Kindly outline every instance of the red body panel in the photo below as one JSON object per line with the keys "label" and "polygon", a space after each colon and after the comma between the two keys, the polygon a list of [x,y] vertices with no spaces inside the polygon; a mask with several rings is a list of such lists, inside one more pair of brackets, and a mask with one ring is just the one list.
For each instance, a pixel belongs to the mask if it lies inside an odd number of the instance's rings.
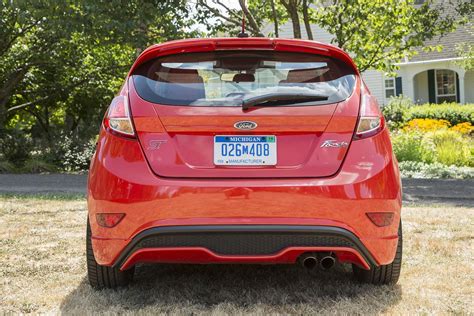
{"label": "red body panel", "polygon": [[[89,218],[92,230],[94,254],[98,264],[113,265],[133,238],[147,229],[166,226],[227,225],[308,225],[340,227],[356,235],[379,265],[393,262],[398,239],[397,235],[401,206],[401,187],[397,163],[393,155],[388,131],[385,129],[371,137],[351,141],[357,121],[359,100],[361,82],[358,78],[355,92],[345,102],[319,107],[266,108],[243,114],[239,108],[213,108],[211,114],[200,108],[157,105],[140,99],[132,85],[123,87],[122,93],[129,95],[134,125],[139,139],[129,139],[112,134],[102,128],[89,173],[88,194]],[[279,164],[274,168],[239,168],[238,172],[232,168],[217,168],[213,166],[210,152],[196,152],[196,146],[209,146],[209,133],[237,133],[232,127],[234,122],[242,119],[258,121],[259,129],[254,133],[281,133],[282,124],[284,129],[281,142],[291,144],[290,135],[300,135],[302,143],[293,145],[299,150],[279,152]],[[289,247],[275,254],[263,256],[223,256],[204,248],[193,247],[143,249],[131,254],[121,267],[125,269],[139,262],[232,263],[294,263],[301,253],[312,251],[334,251],[340,261],[355,263],[365,268],[370,267],[358,252],[350,248],[332,247]],[[355,67],[347,54],[332,46],[306,41],[261,39],[217,39],[180,41],[150,47],[139,57],[132,68],[161,54],[226,49],[274,49],[322,54],[340,58]],[[108,228],[98,226],[95,213],[126,213],[125,217],[116,227]],[[366,212],[393,212],[395,216],[391,225],[377,228],[366,216]],[[342,148],[326,148],[311,156],[307,148],[311,146],[317,147],[325,139],[349,141],[350,146]],[[157,156],[147,145],[151,140],[167,140]],[[188,141],[188,146],[177,146],[178,153],[165,147]]]}
{"label": "red body panel", "polygon": [[[130,82],[129,96],[136,129],[139,139],[143,146],[146,157],[152,169],[157,175],[165,177],[218,178],[232,178],[236,177],[259,178],[269,177],[273,178],[292,177],[325,177],[335,174],[340,167],[347,151],[347,147],[335,148],[321,148],[321,144],[326,140],[350,143],[358,117],[359,91],[359,83],[350,98],[342,103],[317,106],[262,108],[257,111],[243,113],[240,107],[213,107],[205,108],[197,107],[156,105],[141,99]],[[224,166],[214,166],[213,161],[213,147],[214,135],[275,135],[278,140],[278,164],[271,168],[252,167],[239,168]],[[242,120],[251,120],[258,124],[257,128],[249,132],[238,131],[233,127],[234,123]],[[159,150],[149,145],[157,141],[162,143]]]}

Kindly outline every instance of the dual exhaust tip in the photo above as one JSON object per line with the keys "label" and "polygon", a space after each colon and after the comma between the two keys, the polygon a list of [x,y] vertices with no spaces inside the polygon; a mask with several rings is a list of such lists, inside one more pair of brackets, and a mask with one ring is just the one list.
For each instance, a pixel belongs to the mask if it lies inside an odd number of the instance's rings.
{"label": "dual exhaust tip", "polygon": [[319,268],[323,270],[328,270],[332,268],[335,264],[336,260],[335,256],[331,253],[327,252],[323,253],[310,253],[304,254],[300,257],[300,261],[303,267],[304,267],[309,270],[314,270],[319,264]]}

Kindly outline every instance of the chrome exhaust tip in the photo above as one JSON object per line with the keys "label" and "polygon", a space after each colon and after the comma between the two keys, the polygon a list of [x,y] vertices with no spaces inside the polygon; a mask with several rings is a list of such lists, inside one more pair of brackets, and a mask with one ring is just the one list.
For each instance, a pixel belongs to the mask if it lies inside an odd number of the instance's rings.
{"label": "chrome exhaust tip", "polygon": [[331,269],[335,264],[335,258],[331,255],[326,256],[322,257],[319,263],[321,269],[326,270]]}
{"label": "chrome exhaust tip", "polygon": [[318,260],[316,254],[312,253],[306,253],[302,255],[301,255],[299,259],[299,261],[303,267],[307,269],[308,270],[312,270],[316,268],[318,264]]}
{"label": "chrome exhaust tip", "polygon": [[303,265],[306,269],[310,270],[314,270],[312,269],[316,268],[318,262],[316,257],[312,256],[307,256],[309,257],[305,257],[303,261]]}

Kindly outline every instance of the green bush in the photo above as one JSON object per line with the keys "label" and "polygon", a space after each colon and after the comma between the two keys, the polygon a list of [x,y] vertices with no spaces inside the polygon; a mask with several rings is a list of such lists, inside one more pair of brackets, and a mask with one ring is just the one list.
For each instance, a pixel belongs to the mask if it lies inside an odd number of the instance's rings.
{"label": "green bush", "polygon": [[392,138],[393,150],[399,162],[410,161],[429,163],[437,162],[445,165],[466,166],[474,166],[474,140],[469,136],[464,136],[458,132],[446,129],[425,133],[418,130],[404,130],[398,131],[392,134]]}
{"label": "green bush", "polygon": [[26,160],[30,158],[30,154],[33,149],[32,139],[21,130],[12,129],[10,130],[4,130],[0,131],[0,155],[5,160],[12,164],[15,168],[23,165]]}
{"label": "green bush", "polygon": [[23,173],[34,173],[53,172],[57,172],[58,168],[54,165],[50,163],[39,158],[29,158],[24,164],[18,171],[19,171]]}
{"label": "green bush", "polygon": [[434,160],[445,165],[468,166],[474,166],[473,150],[474,144],[471,137],[465,137],[461,134],[459,132],[447,130],[441,130],[428,133],[423,137],[423,142],[427,148],[433,148]]}
{"label": "green bush", "polygon": [[408,111],[407,116],[408,120],[419,118],[441,119],[446,120],[453,126],[461,123],[468,122],[474,125],[474,104],[466,104],[464,105],[456,103],[445,103],[441,104],[426,104],[418,106],[411,107]]}
{"label": "green bush", "polygon": [[14,173],[16,171],[15,166],[11,163],[7,161],[1,160],[0,161],[0,173]]}
{"label": "green bush", "polygon": [[413,102],[410,99],[403,96],[396,97],[392,97],[387,105],[382,108],[382,112],[391,130],[401,127],[404,123],[408,121],[408,114],[409,108],[414,106]]}
{"label": "green bush", "polygon": [[403,97],[395,97],[390,99],[390,102],[381,109],[389,126],[392,130],[399,128],[412,119],[429,119],[446,120],[453,126],[454,126],[460,123],[468,122],[474,125],[474,104],[464,104],[452,103],[434,104],[414,105],[410,99]]}
{"label": "green bush", "polygon": [[95,138],[93,139],[87,140],[76,137],[72,135],[63,133],[57,138],[55,150],[49,154],[53,158],[51,160],[63,170],[67,172],[78,172],[87,171],[90,163],[90,160],[95,150]]}
{"label": "green bush", "polygon": [[424,133],[417,131],[412,131],[406,132],[400,131],[392,134],[392,141],[393,149],[398,161],[415,161],[432,162],[434,158],[434,150],[433,145],[424,141]]}
{"label": "green bush", "polygon": [[427,164],[427,163],[411,161],[404,161],[399,163],[399,166],[402,177],[413,178],[442,178],[465,179],[474,179],[474,168],[468,167],[447,166],[440,163]]}

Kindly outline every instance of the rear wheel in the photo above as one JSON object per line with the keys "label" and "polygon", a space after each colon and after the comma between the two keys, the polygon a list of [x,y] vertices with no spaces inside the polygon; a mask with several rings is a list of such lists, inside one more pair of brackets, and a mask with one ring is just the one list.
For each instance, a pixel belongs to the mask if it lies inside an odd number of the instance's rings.
{"label": "rear wheel", "polygon": [[400,222],[398,233],[398,242],[396,254],[393,262],[387,265],[382,265],[378,267],[372,268],[369,270],[362,269],[355,265],[353,265],[353,272],[355,276],[360,282],[373,284],[375,285],[396,284],[399,278],[401,270],[402,256],[402,246],[403,242],[402,233],[402,223]]}
{"label": "rear wheel", "polygon": [[95,288],[114,288],[127,285],[132,281],[134,272],[134,268],[124,271],[122,271],[117,268],[110,267],[101,265],[96,262],[93,252],[92,246],[91,231],[89,221],[87,223],[86,244],[87,266],[88,277],[90,285]]}

